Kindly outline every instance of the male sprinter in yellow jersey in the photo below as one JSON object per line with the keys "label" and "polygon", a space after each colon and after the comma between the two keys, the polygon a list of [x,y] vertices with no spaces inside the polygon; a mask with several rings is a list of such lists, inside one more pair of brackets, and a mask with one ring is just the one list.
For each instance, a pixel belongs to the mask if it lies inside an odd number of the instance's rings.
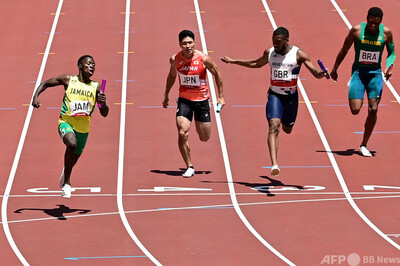
{"label": "male sprinter in yellow jersey", "polygon": [[58,126],[59,133],[66,147],[64,158],[64,168],[60,180],[60,187],[62,187],[62,197],[67,198],[71,198],[71,187],[70,178],[73,166],[75,165],[82,153],[86,144],[90,126],[91,116],[97,102],[101,105],[100,112],[103,117],[107,117],[109,110],[106,100],[106,96],[101,91],[101,85],[90,78],[94,74],[95,68],[95,62],[92,56],[85,55],[79,58],[78,63],[79,74],[75,76],[63,75],[49,79],[40,84],[33,97],[32,104],[35,108],[40,108],[40,102],[38,96],[49,87],[63,85],[65,90]]}
{"label": "male sprinter in yellow jersey", "polygon": [[338,77],[337,70],[350,48],[354,43],[355,55],[355,59],[352,68],[352,76],[350,81],[349,96],[349,103],[352,115],[358,115],[363,104],[364,95],[366,90],[368,101],[368,115],[365,122],[363,139],[359,148],[361,155],[368,157],[373,156],[367,148],[367,143],[374,129],[377,119],[378,106],[381,99],[383,84],[381,65],[382,56],[385,45],[388,52],[388,56],[386,60],[386,69],[384,73],[386,80],[392,75],[390,70],[395,60],[395,55],[393,37],[392,31],[382,24],[383,13],[381,9],[377,7],[373,7],[369,9],[367,16],[367,21],[359,24],[351,28],[338,54],[334,65],[331,72],[332,79],[336,81]]}

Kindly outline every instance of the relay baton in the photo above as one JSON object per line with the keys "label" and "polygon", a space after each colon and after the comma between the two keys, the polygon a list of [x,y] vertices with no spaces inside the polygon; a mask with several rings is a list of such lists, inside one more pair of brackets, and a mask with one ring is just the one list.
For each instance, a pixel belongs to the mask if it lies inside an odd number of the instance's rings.
{"label": "relay baton", "polygon": [[220,113],[220,112],[222,108],[222,104],[218,103],[217,105],[216,112],[219,113]]}
{"label": "relay baton", "polygon": [[[101,89],[101,93],[105,94],[104,93],[106,84],[106,79],[103,79],[102,82]],[[99,102],[98,106],[100,109],[102,107],[100,103]]]}
{"label": "relay baton", "polygon": [[[321,69],[324,73],[327,73],[327,71],[323,64],[321,60],[319,60],[317,61]],[[326,75],[326,79],[330,79],[330,78],[329,74],[327,77]]]}

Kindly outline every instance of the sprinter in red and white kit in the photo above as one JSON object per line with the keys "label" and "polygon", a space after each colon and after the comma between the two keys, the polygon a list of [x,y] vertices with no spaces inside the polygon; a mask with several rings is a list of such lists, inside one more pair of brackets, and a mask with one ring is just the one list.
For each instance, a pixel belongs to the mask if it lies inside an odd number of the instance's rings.
{"label": "sprinter in red and white kit", "polygon": [[208,69],[214,77],[218,90],[218,103],[223,106],[225,103],[223,93],[223,84],[221,75],[216,65],[210,57],[195,49],[195,40],[194,33],[188,30],[184,30],[179,33],[179,44],[182,50],[170,58],[170,70],[167,77],[165,93],[164,94],[163,107],[167,108],[169,104],[169,93],[176,79],[177,74],[179,77],[179,97],[177,105],[176,121],[179,135],[178,140],[179,149],[187,168],[182,177],[190,177],[194,175],[195,171],[191,159],[188,138],[191,124],[194,114],[196,129],[200,139],[205,142],[209,140],[211,131],[210,102],[209,104],[210,93],[206,78]]}
{"label": "sprinter in red and white kit", "polygon": [[316,67],[305,52],[297,47],[289,44],[289,33],[287,29],[283,27],[279,27],[273,33],[272,39],[273,47],[266,49],[261,57],[254,59],[245,60],[235,59],[225,56],[220,59],[227,64],[235,64],[250,68],[259,68],[269,63],[271,68],[271,84],[268,91],[268,99],[266,107],[266,114],[269,126],[268,143],[270,156],[272,164],[271,171],[271,175],[275,177],[279,175],[280,171],[277,160],[278,144],[278,136],[281,124],[284,133],[291,134],[297,116],[298,104],[297,80],[301,65],[304,64],[309,71],[318,79],[329,75],[329,72],[324,72]]}

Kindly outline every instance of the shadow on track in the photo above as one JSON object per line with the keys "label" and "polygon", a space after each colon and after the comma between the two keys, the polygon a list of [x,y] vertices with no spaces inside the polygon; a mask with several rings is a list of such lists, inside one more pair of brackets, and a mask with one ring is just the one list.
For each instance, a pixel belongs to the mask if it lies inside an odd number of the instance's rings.
{"label": "shadow on track", "polygon": [[59,207],[57,208],[49,209],[29,208],[22,208],[15,211],[13,212],[16,213],[22,213],[22,211],[28,211],[26,210],[37,211],[41,211],[48,215],[56,218],[59,220],[67,220],[67,218],[63,215],[66,214],[76,212],[78,212],[80,214],[84,214],[89,212],[92,210],[78,209],[72,209],[64,205],[55,205]]}
{"label": "shadow on track", "polygon": [[[235,181],[232,183],[244,186],[249,187],[262,193],[268,194],[266,195],[269,196],[276,196],[270,190],[270,189],[278,186],[285,187],[290,187],[298,189],[304,189],[304,187],[300,185],[291,185],[282,183],[282,181],[271,178],[267,176],[260,176],[261,178],[269,180],[269,183],[251,183],[247,182]],[[201,182],[208,183],[229,183],[227,182],[205,181],[201,181]]]}
{"label": "shadow on track", "polygon": [[[344,151],[328,151],[331,153],[333,153],[342,156],[347,156],[358,155],[362,157],[363,157],[361,153],[358,150],[354,149],[348,149]],[[315,152],[323,152],[327,153],[329,152],[325,150],[318,150]],[[376,151],[370,151],[373,156],[375,156]]]}
{"label": "shadow on track", "polygon": [[[182,176],[182,175],[186,169],[182,168],[179,169],[182,171],[177,171],[159,170],[152,170],[149,172],[160,174],[164,174],[170,176]],[[195,175],[202,174],[210,174],[213,172],[209,171],[195,171]]]}

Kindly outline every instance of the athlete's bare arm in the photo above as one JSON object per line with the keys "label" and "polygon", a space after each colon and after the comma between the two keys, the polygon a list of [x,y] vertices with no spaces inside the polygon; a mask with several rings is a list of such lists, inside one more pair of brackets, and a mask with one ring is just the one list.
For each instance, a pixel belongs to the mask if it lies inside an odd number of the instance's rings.
{"label": "athlete's bare arm", "polygon": [[169,93],[176,79],[177,73],[175,66],[175,56],[172,56],[170,59],[170,69],[167,78],[166,83],[166,87],[164,95],[163,103],[162,103],[164,108],[167,108],[169,104]]}
{"label": "athlete's bare arm", "polygon": [[331,72],[331,75],[332,79],[336,81],[338,77],[337,70],[341,63],[344,59],[348,52],[351,47],[359,37],[361,29],[361,28],[360,24],[351,28],[348,34],[345,39],[344,43],[338,54]]}
{"label": "athlete's bare arm", "polygon": [[205,66],[211,73],[214,77],[217,85],[218,91],[218,103],[222,105],[222,106],[225,105],[224,95],[223,90],[223,82],[221,74],[217,66],[214,62],[209,56],[205,55],[203,59],[203,62]]}
{"label": "athlete's bare arm", "polygon": [[269,48],[267,48],[264,52],[262,56],[256,59],[250,59],[246,60],[234,59],[231,58],[226,56],[222,57],[221,58],[222,61],[228,64],[235,64],[246,67],[251,68],[260,68],[268,63],[269,52]]}
{"label": "athlete's bare arm", "polygon": [[391,64],[392,66],[396,58],[394,47],[393,34],[391,30],[385,26],[384,29],[384,33],[385,43],[388,54],[388,56],[386,60],[386,67],[384,72],[385,76],[386,81],[387,80],[391,77],[392,73],[390,67]]}
{"label": "athlete's bare arm", "polygon": [[299,64],[303,63],[306,67],[314,76],[315,77],[319,79],[329,75],[329,73],[328,69],[326,73],[321,70],[314,65],[310,58],[303,50],[299,49],[297,52],[297,60]]}
{"label": "athlete's bare arm", "polygon": [[62,85],[64,86],[64,91],[68,88],[70,77],[69,75],[62,75],[57,77],[51,78],[41,83],[38,87],[34,95],[31,103],[33,107],[38,108],[40,107],[40,101],[38,97],[43,92],[49,87],[52,87]]}

